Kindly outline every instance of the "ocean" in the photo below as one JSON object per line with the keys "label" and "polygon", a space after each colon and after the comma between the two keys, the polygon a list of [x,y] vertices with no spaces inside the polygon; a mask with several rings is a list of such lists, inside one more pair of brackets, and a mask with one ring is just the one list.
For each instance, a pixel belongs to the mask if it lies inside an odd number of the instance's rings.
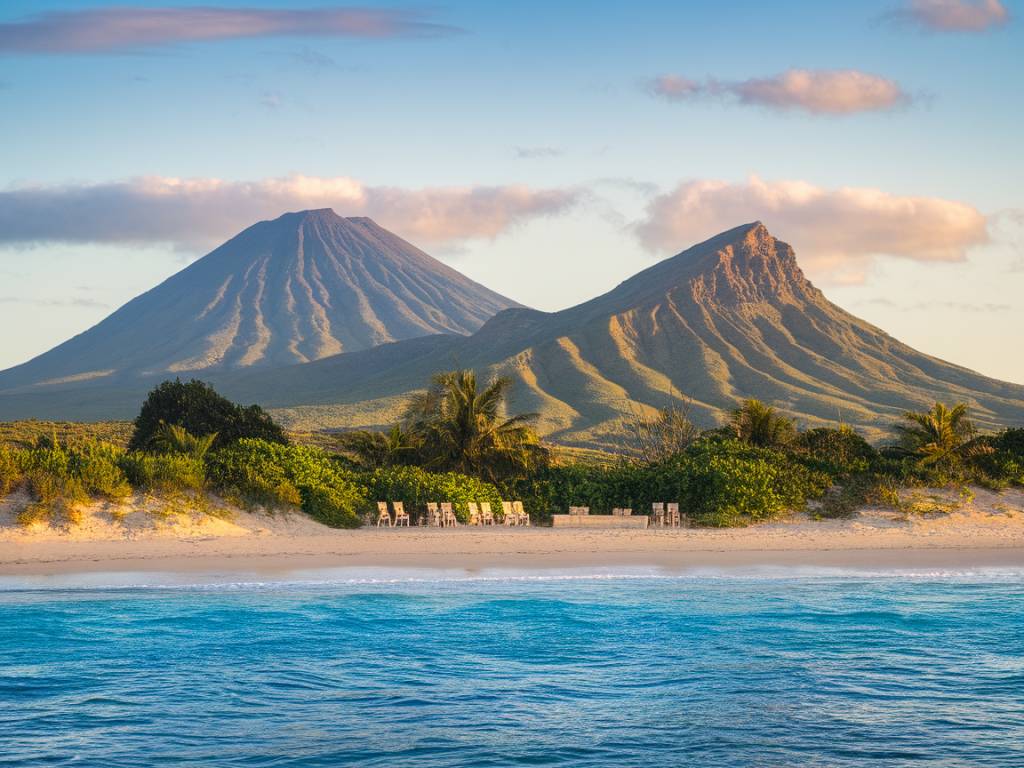
{"label": "ocean", "polygon": [[0,766],[514,766],[1000,766],[1024,766],[1024,571],[885,572],[766,570],[666,573],[638,570],[484,573],[325,571],[272,580],[234,575],[130,574],[0,580]]}

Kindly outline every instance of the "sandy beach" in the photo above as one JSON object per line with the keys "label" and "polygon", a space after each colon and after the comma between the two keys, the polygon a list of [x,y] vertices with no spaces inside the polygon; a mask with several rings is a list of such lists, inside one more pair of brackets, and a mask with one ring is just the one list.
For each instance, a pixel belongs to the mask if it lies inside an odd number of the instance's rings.
{"label": "sandy beach", "polygon": [[739,529],[629,530],[522,528],[376,529],[343,531],[326,528],[298,513],[270,514],[220,510],[204,516],[156,514],[139,499],[130,504],[128,514],[113,515],[103,504],[87,509],[80,525],[67,529],[36,526],[27,530],[14,525],[12,509],[18,501],[12,498],[0,504],[0,575],[56,574],[125,571],[245,571],[267,573],[327,567],[399,567],[477,570],[491,568],[560,568],[630,565],[671,569],[765,565],[901,568],[1024,566],[1024,491],[997,494],[978,489],[975,498],[952,513],[909,515],[891,510],[865,509],[851,520],[813,520],[801,514],[782,521]]}

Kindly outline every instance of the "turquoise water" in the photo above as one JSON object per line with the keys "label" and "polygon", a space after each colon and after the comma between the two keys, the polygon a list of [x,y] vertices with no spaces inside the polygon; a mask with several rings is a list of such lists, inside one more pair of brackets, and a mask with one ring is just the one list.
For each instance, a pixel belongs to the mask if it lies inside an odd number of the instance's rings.
{"label": "turquoise water", "polygon": [[646,572],[452,578],[410,573],[389,581],[350,572],[307,574],[290,582],[238,583],[215,577],[199,585],[149,576],[92,577],[86,584],[8,581],[0,585],[0,766],[487,766],[520,765],[625,766],[1024,766],[1024,575],[1018,572],[918,574],[790,573],[707,573],[663,578]]}

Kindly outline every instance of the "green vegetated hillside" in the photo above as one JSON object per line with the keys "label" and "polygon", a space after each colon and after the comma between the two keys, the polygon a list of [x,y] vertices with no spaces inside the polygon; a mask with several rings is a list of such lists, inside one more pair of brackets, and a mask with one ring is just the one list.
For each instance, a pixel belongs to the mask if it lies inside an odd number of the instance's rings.
{"label": "green vegetated hillside", "polygon": [[[89,420],[131,417],[148,388],[168,375],[200,376],[236,400],[262,404],[291,429],[306,431],[384,426],[396,422],[409,398],[437,371],[471,367],[484,378],[499,374],[513,378],[512,409],[539,413],[538,429],[546,439],[566,445],[616,450],[623,421],[685,400],[691,417],[703,428],[721,423],[728,411],[749,396],[768,402],[808,427],[846,422],[876,441],[888,435],[891,423],[905,411],[925,408],[936,401],[969,403],[975,423],[983,430],[1024,424],[1024,386],[1002,382],[920,353],[829,302],[802,274],[792,248],[757,222],[730,230],[639,273],[602,296],[560,312],[546,313],[520,307],[487,306],[490,319],[472,335],[441,333],[387,343],[299,364],[150,372],[89,380],[24,383],[24,370],[0,374],[0,418],[69,418]],[[268,317],[267,299],[250,293],[238,294],[237,302],[255,302]],[[247,342],[259,346],[259,336],[234,335],[240,355]],[[422,299],[443,309],[449,299],[442,291]],[[92,370],[84,359],[77,367]]]}
{"label": "green vegetated hillside", "polygon": [[731,230],[642,272],[601,297],[562,312],[544,313],[518,307],[501,312],[470,337],[431,336],[328,359],[309,364],[224,378],[222,385],[237,398],[261,401],[292,426],[375,426],[393,422],[397,406],[435,372],[457,365],[514,378],[513,408],[540,413],[539,429],[548,439],[569,444],[615,448],[623,419],[666,406],[674,399],[689,401],[691,416],[704,427],[722,422],[725,412],[747,396],[765,400],[808,426],[845,422],[878,440],[903,411],[926,407],[937,400],[969,402],[977,425],[985,429],[1024,423],[1024,387],[997,381],[918,352],[829,302],[802,274],[792,249],[758,223]]}

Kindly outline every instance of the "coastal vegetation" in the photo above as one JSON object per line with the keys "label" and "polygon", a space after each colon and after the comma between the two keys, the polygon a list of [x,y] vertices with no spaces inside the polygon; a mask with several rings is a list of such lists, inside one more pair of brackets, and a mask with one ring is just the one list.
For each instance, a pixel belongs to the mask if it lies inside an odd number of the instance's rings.
{"label": "coastal vegetation", "polygon": [[908,412],[893,427],[894,441],[876,448],[850,427],[799,429],[793,419],[757,399],[743,402],[722,427],[701,431],[690,420],[684,406],[638,416],[623,426],[623,455],[600,459],[543,445],[534,428],[532,414],[508,414],[509,381],[499,378],[481,383],[473,371],[452,371],[436,375],[425,390],[413,398],[400,421],[383,432],[357,431],[335,435],[328,448],[295,443],[260,407],[234,404],[200,381],[166,382],[153,389],[130,429],[105,427],[90,436],[87,427],[41,423],[3,426],[7,439],[0,442],[0,497],[21,489],[24,500],[16,516],[21,524],[75,525],[85,502],[129,503],[137,496],[168,501],[174,509],[203,511],[211,494],[243,508],[298,509],[330,527],[351,528],[362,524],[380,499],[403,500],[415,516],[429,501],[450,501],[463,521],[468,517],[470,502],[488,502],[499,511],[502,499],[518,499],[541,522],[571,506],[586,506],[598,514],[628,506],[641,513],[655,501],[676,500],[692,525],[733,527],[772,519],[790,511],[807,509],[819,517],[845,516],[866,503],[898,506],[914,514],[935,509],[910,492],[908,502],[900,502],[902,489],[1024,486],[1024,428],[978,434],[966,405],[937,403],[926,411]]}

